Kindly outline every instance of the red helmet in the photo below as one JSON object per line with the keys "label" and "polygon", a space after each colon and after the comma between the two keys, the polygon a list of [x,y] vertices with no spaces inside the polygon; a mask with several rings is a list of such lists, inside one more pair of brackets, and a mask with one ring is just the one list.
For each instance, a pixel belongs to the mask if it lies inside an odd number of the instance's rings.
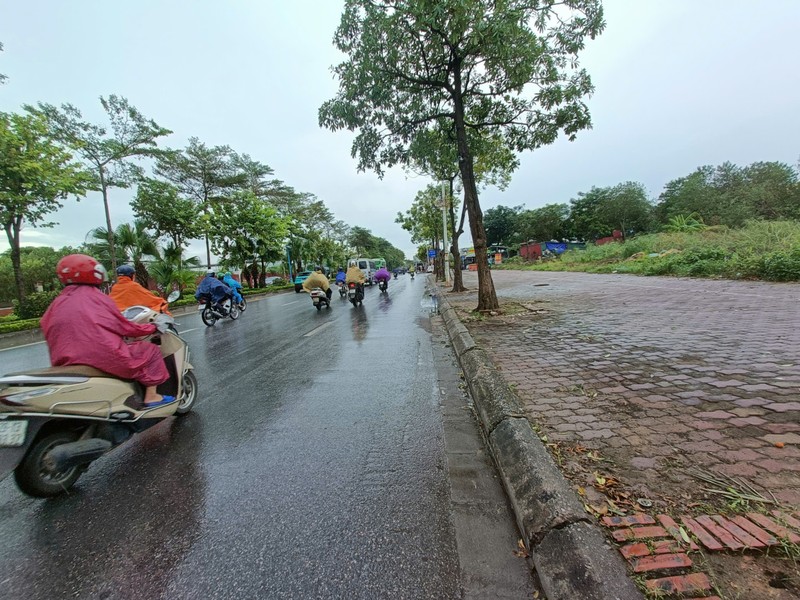
{"label": "red helmet", "polygon": [[64,257],[58,262],[56,269],[58,278],[64,285],[75,284],[84,284],[100,286],[103,283],[108,281],[108,275],[104,266],[98,261],[90,256],[82,254],[72,254]]}

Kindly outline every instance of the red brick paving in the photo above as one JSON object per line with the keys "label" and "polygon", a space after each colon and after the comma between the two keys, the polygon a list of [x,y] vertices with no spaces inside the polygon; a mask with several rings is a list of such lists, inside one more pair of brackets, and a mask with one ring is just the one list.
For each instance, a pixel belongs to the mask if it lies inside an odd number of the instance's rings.
{"label": "red brick paving", "polygon": [[[485,348],[511,384],[515,384],[526,414],[542,428],[550,440],[592,448],[614,461],[638,495],[653,498],[678,495],[692,483],[685,471],[692,466],[750,480],[793,508],[800,504],[800,285],[691,279],[513,271],[494,271],[493,276],[501,303],[511,301],[527,303],[538,312],[465,323],[477,342]],[[476,305],[475,293],[447,296],[453,305],[470,310]],[[476,288],[475,273],[465,273],[465,285]]]}
{"label": "red brick paving", "polygon": [[[501,303],[518,302],[536,311],[465,322],[477,343],[486,349],[509,383],[514,385],[527,415],[552,442],[595,450],[615,464],[617,473],[635,494],[655,501],[655,506],[687,505],[704,485],[686,474],[693,467],[732,477],[743,477],[791,509],[768,516],[752,513],[725,518],[718,515],[681,517],[682,528],[695,536],[687,543],[678,524],[666,515],[656,515],[659,525],[646,515],[604,519],[632,567],[647,576],[647,588],[694,595],[714,593],[707,575],[692,571],[687,551],[697,551],[699,541],[705,550],[732,552],[781,544],[780,537],[800,544],[800,285],[725,281],[512,271],[494,271],[493,276]],[[448,296],[463,318],[476,304],[475,293]],[[477,288],[475,273],[465,273],[465,285]],[[589,488],[593,482],[575,482]]]}

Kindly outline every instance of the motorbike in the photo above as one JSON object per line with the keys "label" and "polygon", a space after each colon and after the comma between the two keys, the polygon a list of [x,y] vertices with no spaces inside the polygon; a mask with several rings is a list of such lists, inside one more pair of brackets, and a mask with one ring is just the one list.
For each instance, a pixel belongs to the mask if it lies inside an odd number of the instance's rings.
{"label": "motorbike", "polygon": [[355,283],[348,283],[348,296],[351,303],[355,306],[361,305],[363,301],[363,286],[359,285]]}
{"label": "motorbike", "polygon": [[380,280],[378,286],[380,291],[382,292],[386,292],[388,288],[388,281],[384,280]]}
{"label": "motorbike", "polygon": [[[190,412],[197,398],[197,384],[186,343],[178,334],[172,317],[143,306],[133,306],[122,312],[128,319],[137,323],[157,323],[159,331],[143,339],[159,345],[169,373],[169,379],[157,388],[158,394],[175,396],[175,402],[149,407],[143,405],[144,389],[138,382],[122,380],[92,367],[79,365],[30,370],[0,377],[0,481],[12,473],[20,491],[34,497],[51,497],[66,493],[94,461],[139,433],[174,415],[181,416]],[[178,297],[170,295],[169,302]]]}
{"label": "motorbike", "polygon": [[341,281],[337,283],[341,299],[342,298],[344,298],[347,294],[347,285],[342,281]]}
{"label": "motorbike", "polygon": [[330,302],[325,291],[321,288],[313,288],[310,293],[312,303],[318,311],[324,306],[329,309],[330,307]]}
{"label": "motorbike", "polygon": [[411,271],[410,272],[410,277],[412,281],[414,280],[415,274],[413,270]]}
{"label": "motorbike", "polygon": [[238,304],[234,303],[229,297],[224,302],[215,304],[210,298],[204,298],[198,310],[201,314],[201,319],[206,326],[213,326],[217,321],[228,317],[233,320],[239,319],[240,314],[240,309]]}
{"label": "motorbike", "polygon": [[396,280],[398,276],[398,274],[396,270],[393,274],[393,278]]}

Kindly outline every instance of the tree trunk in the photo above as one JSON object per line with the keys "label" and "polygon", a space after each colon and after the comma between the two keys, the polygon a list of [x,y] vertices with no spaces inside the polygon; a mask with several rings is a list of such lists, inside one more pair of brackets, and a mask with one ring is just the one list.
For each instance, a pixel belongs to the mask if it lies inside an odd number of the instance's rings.
{"label": "tree trunk", "polygon": [[10,253],[16,289],[16,295],[18,303],[18,310],[21,305],[25,296],[24,289],[24,284],[21,271],[20,242],[21,217],[12,217],[11,221],[7,222],[4,226],[10,246]]}
{"label": "tree trunk", "polygon": [[464,189],[464,200],[469,216],[471,233],[475,250],[475,256],[478,272],[478,305],[476,310],[480,312],[496,310],[499,306],[488,261],[487,242],[482,213],[479,202],[474,172],[473,158],[469,149],[467,139],[463,101],[461,95],[461,82],[460,63],[454,67],[454,81],[455,93],[453,93],[456,133],[459,156],[459,166]]}
{"label": "tree trunk", "polygon": [[114,232],[110,215],[110,209],[108,199],[108,187],[106,183],[105,176],[104,167],[100,166],[100,179],[106,220],[108,245],[110,254],[111,266],[112,273],[115,273],[117,267],[116,252],[114,242]]}
{"label": "tree trunk", "polygon": [[455,226],[455,215],[453,203],[453,179],[449,179],[450,191],[450,199],[449,212],[452,237],[451,253],[453,258],[453,287],[452,292],[462,292],[467,290],[463,285],[463,281],[458,241],[459,237],[463,231],[463,227],[466,210],[466,204],[462,205],[461,217],[458,231]]}

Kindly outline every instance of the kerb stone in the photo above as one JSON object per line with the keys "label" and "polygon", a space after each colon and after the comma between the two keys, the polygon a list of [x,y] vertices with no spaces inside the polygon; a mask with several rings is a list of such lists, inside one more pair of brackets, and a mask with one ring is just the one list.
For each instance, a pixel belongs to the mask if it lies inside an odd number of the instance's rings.
{"label": "kerb stone", "polygon": [[609,545],[603,535],[589,523],[574,523],[562,528],[553,530],[546,534],[539,544],[532,549],[532,558],[546,596],[550,600],[644,600],[642,594],[627,574],[625,565],[617,549]]}
{"label": "kerb stone", "polygon": [[550,530],[569,524],[589,519],[583,506],[559,470],[545,447],[533,431],[525,418],[508,418],[498,425],[489,437],[491,448],[516,515],[521,530],[526,537],[530,546],[534,546]]}

